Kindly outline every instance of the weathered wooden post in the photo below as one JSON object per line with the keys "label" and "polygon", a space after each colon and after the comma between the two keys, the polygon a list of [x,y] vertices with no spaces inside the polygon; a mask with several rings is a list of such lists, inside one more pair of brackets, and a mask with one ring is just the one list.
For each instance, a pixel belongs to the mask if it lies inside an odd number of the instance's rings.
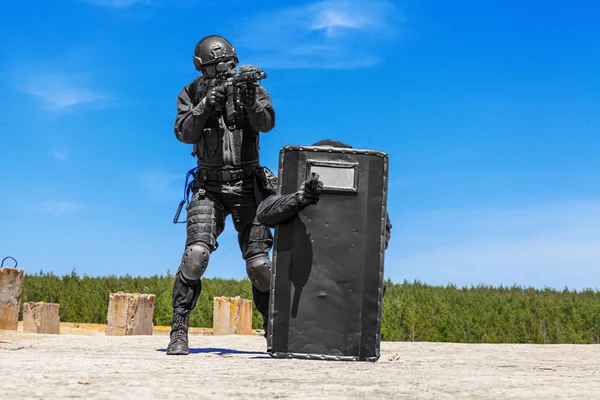
{"label": "weathered wooden post", "polygon": [[60,319],[59,314],[60,308],[59,304],[40,302],[28,302],[23,304],[23,331],[27,332],[45,334],[60,334]]}
{"label": "weathered wooden post", "polygon": [[111,293],[110,296],[105,334],[109,336],[140,335],[152,335],[153,329],[153,321],[154,305],[156,296],[154,294],[124,293]]}
{"label": "weathered wooden post", "polygon": [[[17,330],[20,304],[22,291],[23,277],[23,270],[17,269],[17,261],[12,257],[5,257],[0,264],[0,329],[7,330]],[[4,261],[11,258],[15,263],[15,268],[4,267]]]}
{"label": "weathered wooden post", "polygon": [[214,297],[213,328],[213,335],[227,335],[231,334],[244,335],[252,335],[252,301],[238,297]]}

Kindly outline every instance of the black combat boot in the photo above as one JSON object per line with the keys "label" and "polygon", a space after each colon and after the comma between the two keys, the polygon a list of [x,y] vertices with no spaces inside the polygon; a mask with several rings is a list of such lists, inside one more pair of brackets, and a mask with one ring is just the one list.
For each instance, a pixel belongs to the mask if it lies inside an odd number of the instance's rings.
{"label": "black combat boot", "polygon": [[167,355],[189,355],[188,338],[188,323],[191,310],[186,310],[182,308],[175,308],[173,312],[173,316],[172,329],[170,333],[170,342],[167,349]]}

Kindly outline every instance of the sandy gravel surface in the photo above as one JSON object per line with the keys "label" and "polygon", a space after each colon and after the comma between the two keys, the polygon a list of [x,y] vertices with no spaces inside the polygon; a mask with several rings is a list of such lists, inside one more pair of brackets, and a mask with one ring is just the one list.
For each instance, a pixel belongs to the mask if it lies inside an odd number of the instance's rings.
{"label": "sandy gravel surface", "polygon": [[270,399],[274,398],[297,399],[350,398],[380,399],[596,399],[600,398],[600,345],[478,345],[433,343],[383,342],[381,359],[377,363],[271,359],[265,352],[266,340],[259,336],[190,336],[192,352],[189,356],[166,356],[164,351],[169,339],[165,336],[109,337],[102,335],[38,335],[19,332],[0,331],[0,399],[66,399],[70,398],[103,399],[137,398],[142,399]]}

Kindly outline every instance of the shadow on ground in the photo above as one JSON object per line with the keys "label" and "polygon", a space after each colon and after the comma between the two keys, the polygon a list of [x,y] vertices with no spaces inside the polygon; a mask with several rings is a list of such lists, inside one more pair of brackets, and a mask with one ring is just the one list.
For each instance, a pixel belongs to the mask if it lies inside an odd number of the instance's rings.
{"label": "shadow on ground", "polygon": [[[271,358],[266,352],[256,351],[243,351],[231,349],[219,348],[190,348],[189,351],[190,354],[202,354],[213,353],[219,355],[259,355],[263,357],[251,357],[254,358]],[[164,349],[159,349],[156,351],[162,352],[166,352],[166,348]]]}

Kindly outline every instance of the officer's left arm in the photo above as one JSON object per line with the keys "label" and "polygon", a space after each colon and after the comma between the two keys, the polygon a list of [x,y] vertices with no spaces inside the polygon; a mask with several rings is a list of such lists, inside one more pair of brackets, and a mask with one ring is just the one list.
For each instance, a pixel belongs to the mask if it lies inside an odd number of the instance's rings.
{"label": "officer's left arm", "polygon": [[[262,86],[258,85],[253,85],[247,89],[250,93],[247,99],[249,100],[243,105],[247,112],[249,123],[253,129],[259,132],[268,132],[274,128],[275,124],[275,113],[273,108],[271,99],[267,91]],[[255,95],[250,92],[254,91]]]}
{"label": "officer's left arm", "polygon": [[298,192],[288,195],[272,195],[262,201],[258,207],[256,214],[256,218],[259,223],[271,228],[283,222],[292,217],[306,207],[306,205],[302,203],[300,193]]}
{"label": "officer's left arm", "polygon": [[389,218],[389,214],[386,213],[386,227],[385,225],[386,231],[386,237],[385,246],[386,250],[388,248],[388,244],[391,238],[391,232],[392,226],[391,222]]}

